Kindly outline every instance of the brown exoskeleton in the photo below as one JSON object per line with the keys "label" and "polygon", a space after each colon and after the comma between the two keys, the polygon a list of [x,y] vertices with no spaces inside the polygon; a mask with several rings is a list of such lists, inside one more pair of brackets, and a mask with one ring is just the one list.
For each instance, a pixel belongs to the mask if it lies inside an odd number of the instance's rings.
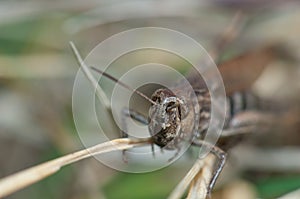
{"label": "brown exoskeleton", "polygon": [[[126,130],[126,117],[130,117],[143,124],[148,125],[149,132],[152,137],[153,143],[164,149],[173,150],[175,149],[180,150],[178,145],[183,138],[184,140],[185,134],[182,129],[186,128],[183,121],[187,119],[188,111],[188,107],[185,102],[184,98],[177,96],[171,91],[165,88],[156,90],[153,94],[150,99],[142,93],[138,91],[131,88],[108,74],[103,72],[96,68],[92,67],[92,69],[117,82],[124,87],[135,92],[150,102],[151,106],[149,110],[149,119],[136,111],[125,108],[122,110],[123,120],[123,125]],[[127,137],[126,132],[122,131],[122,137]]]}
{"label": "brown exoskeleton", "polygon": [[[152,138],[153,143],[164,149],[173,150],[180,150],[179,143],[183,140],[189,139],[193,145],[202,146],[206,146],[210,148],[212,153],[216,155],[219,160],[217,164],[208,188],[209,192],[212,189],[225,163],[226,157],[226,150],[232,146],[227,143],[221,138],[215,147],[210,144],[200,139],[205,135],[209,125],[211,106],[210,94],[202,78],[193,74],[188,75],[187,78],[195,92],[198,103],[201,108],[199,112],[200,117],[197,135],[187,135],[187,132],[192,132],[190,129],[190,122],[192,119],[189,113],[191,105],[187,104],[184,96],[180,96],[165,88],[156,90],[150,99],[138,91],[133,89],[97,68],[91,67],[96,71],[113,80],[128,89],[132,90],[152,103],[149,112],[149,119],[137,112],[129,109],[123,109],[123,122],[126,126],[125,117],[130,117],[148,126],[149,132]],[[255,126],[255,123],[259,117],[259,114],[253,114],[252,110],[256,108],[256,100],[252,95],[245,92],[253,83],[257,78],[268,63],[273,59],[274,53],[274,48],[269,46],[243,55],[219,65],[219,70],[223,78],[228,97],[227,114],[227,119],[224,130],[226,140],[229,135],[232,142],[236,137],[240,138],[240,136],[234,136],[250,131],[248,127]],[[174,88],[179,91],[185,89],[179,84]],[[122,131],[122,137],[127,137],[126,132]],[[199,139],[190,139],[196,136]]]}
{"label": "brown exoskeleton", "polygon": [[167,89],[159,89],[152,95],[151,99],[157,103],[150,107],[149,114],[149,123],[148,127],[154,143],[161,147],[165,147],[167,149],[176,149],[178,140],[183,137],[182,130],[181,132],[182,121],[187,114],[187,106],[182,99],[178,98],[174,93]]}

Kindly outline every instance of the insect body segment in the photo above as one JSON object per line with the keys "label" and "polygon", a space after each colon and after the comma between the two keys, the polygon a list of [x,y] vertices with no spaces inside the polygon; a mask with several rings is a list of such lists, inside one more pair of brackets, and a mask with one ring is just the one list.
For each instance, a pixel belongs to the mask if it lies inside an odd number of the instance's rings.
{"label": "insect body segment", "polygon": [[[177,150],[177,155],[180,148],[180,143],[184,140],[191,140],[191,145],[209,147],[218,158],[218,162],[209,185],[208,192],[212,189],[224,165],[226,158],[226,154],[220,147],[226,150],[233,145],[226,146],[223,144],[219,144],[222,140],[222,136],[215,147],[203,139],[205,136],[209,126],[211,118],[211,97],[205,83],[200,75],[189,74],[186,78],[194,90],[195,96],[188,95],[184,96],[187,87],[180,83],[174,86],[171,91],[168,89],[160,89],[156,90],[150,99],[146,96],[133,89],[121,82],[99,70],[92,68],[97,71],[126,88],[137,93],[145,99],[151,102],[151,106],[149,110],[149,118],[146,117],[133,110],[126,109],[122,112],[123,118],[129,117],[147,125],[154,144],[158,145],[162,148],[170,150]],[[248,53],[233,60],[224,63],[219,66],[219,70],[223,78],[228,96],[227,113],[224,131],[230,129],[230,135],[241,135],[241,129],[236,126],[231,126],[231,121],[235,120],[237,124],[241,124],[239,117],[240,113],[247,113],[248,110],[257,107],[256,99],[243,91],[249,89],[266,65],[272,60],[272,48],[268,47],[261,50]],[[254,126],[257,119],[256,115],[251,114],[244,114],[243,119],[246,119],[248,124],[254,121]],[[191,105],[190,101],[196,101],[201,109],[199,110]],[[195,119],[199,117],[198,124],[194,127]],[[122,131],[122,138],[127,136],[126,131]],[[126,126],[125,118],[123,120],[124,126]],[[240,70],[244,72],[236,74]],[[198,139],[192,139],[196,135]],[[193,134],[196,130],[197,134]]]}
{"label": "insect body segment", "polygon": [[152,96],[152,100],[158,104],[150,106],[149,114],[150,118],[149,117],[150,122],[148,126],[151,135],[153,139],[154,143],[161,147],[168,149],[173,149],[177,148],[176,144],[177,145],[183,137],[181,129],[181,120],[186,116],[187,112],[187,108],[185,103],[179,98],[174,95],[170,90],[166,89],[158,89]]}

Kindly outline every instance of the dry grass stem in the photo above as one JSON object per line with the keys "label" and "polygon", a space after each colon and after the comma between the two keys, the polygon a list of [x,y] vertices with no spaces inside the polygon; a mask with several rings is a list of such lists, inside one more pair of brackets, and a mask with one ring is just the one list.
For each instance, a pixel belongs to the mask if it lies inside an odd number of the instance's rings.
{"label": "dry grass stem", "polygon": [[110,103],[110,102],[105,93],[98,84],[98,82],[94,77],[90,71],[89,68],[84,62],[81,56],[74,43],[71,40],[70,45],[75,56],[83,72],[87,78],[91,83],[96,90],[96,94],[98,98],[107,110],[109,111],[111,110]]}
{"label": "dry grass stem", "polygon": [[240,10],[236,12],[234,16],[231,20],[230,22],[222,32],[219,37],[219,38],[216,42],[215,46],[209,53],[213,60],[218,61],[219,61],[220,56],[223,52],[226,47],[237,37],[243,28],[243,27],[245,24],[245,17],[244,13]]}
{"label": "dry grass stem", "polygon": [[180,199],[184,194],[190,184],[194,178],[201,169],[202,168],[204,163],[203,160],[197,160],[193,166],[186,175],[180,182],[172,192],[169,196],[168,199]]}
{"label": "dry grass stem", "polygon": [[48,176],[53,174],[60,170],[61,167],[65,166],[78,161],[95,155],[109,152],[119,150],[129,149],[135,147],[151,143],[149,139],[140,139],[136,140],[125,138],[127,139],[117,139],[96,145],[89,148],[78,151],[58,158],[41,164],[19,172],[7,177],[0,179],[0,198],[4,197],[17,191],[36,182],[41,180]]}
{"label": "dry grass stem", "polygon": [[[169,199],[180,199],[184,194],[187,189],[190,185],[195,188],[193,191],[197,191],[197,193],[200,193],[200,189],[202,190],[201,193],[203,192],[204,193],[203,197],[199,197],[199,195],[196,197],[197,199],[206,197],[208,183],[210,182],[211,174],[213,170],[214,159],[214,155],[213,154],[209,154],[205,159],[201,159],[197,160],[193,166],[186,175],[176,187],[172,192],[168,198]],[[190,192],[189,195],[191,194]]]}
{"label": "dry grass stem", "polygon": [[188,194],[187,199],[204,199],[207,197],[208,187],[209,184],[212,176],[213,170],[215,163],[216,158],[213,154],[209,154],[203,161],[204,163],[202,168],[198,174],[196,175],[191,184],[190,189]]}

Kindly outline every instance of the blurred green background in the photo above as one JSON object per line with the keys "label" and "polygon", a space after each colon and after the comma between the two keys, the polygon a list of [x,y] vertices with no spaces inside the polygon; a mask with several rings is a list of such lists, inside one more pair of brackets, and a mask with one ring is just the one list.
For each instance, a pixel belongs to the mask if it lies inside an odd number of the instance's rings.
{"label": "blurred green background", "polygon": [[[0,1],[0,178],[23,169],[83,148],[73,123],[71,102],[73,82],[78,68],[76,61],[69,47],[69,41],[75,41],[83,57],[100,42],[112,35],[133,28],[148,26],[156,26],[174,29],[191,36],[209,50],[213,45],[215,40],[227,26],[237,10],[242,10],[247,18],[247,23],[238,38],[225,50],[224,59],[249,48],[278,41],[288,46],[296,57],[300,59],[300,22],[299,3],[291,1],[253,1],[249,0],[237,1],[226,0],[202,1],[188,1],[184,3],[180,1],[102,1],[90,0],[84,1],[74,0],[48,1],[29,0],[25,1]],[[172,190],[192,165],[177,164],[155,172],[143,174],[130,174],[118,172],[103,165],[91,158],[64,168],[58,173],[40,182],[9,196],[8,198],[68,198],[72,199],[91,198],[106,198],[110,199],[125,198],[165,198]],[[230,194],[235,193],[237,189],[245,192],[244,198],[256,196],[263,198],[274,198],[291,191],[300,188],[300,167],[293,166],[300,162],[294,162],[285,169],[261,170],[255,167],[235,168],[239,161],[233,154],[229,161],[228,170],[223,176],[212,198],[234,198]],[[278,70],[271,74],[279,78],[278,82],[271,85],[271,93],[287,79],[292,82],[289,90],[299,89],[299,64],[293,64],[292,70],[284,64],[280,63],[274,67]],[[174,63],[175,67],[182,72],[186,71],[184,66]],[[281,90],[280,94],[284,95],[288,90]]]}

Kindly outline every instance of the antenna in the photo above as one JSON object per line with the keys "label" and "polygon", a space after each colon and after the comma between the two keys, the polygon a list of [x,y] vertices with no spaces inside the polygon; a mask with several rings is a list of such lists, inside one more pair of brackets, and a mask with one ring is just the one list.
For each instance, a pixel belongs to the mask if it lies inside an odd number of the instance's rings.
{"label": "antenna", "polygon": [[151,103],[155,105],[157,105],[157,103],[152,100],[144,94],[137,90],[132,88],[126,84],[120,81],[114,77],[103,71],[92,66],[91,65],[91,69],[92,69],[97,72],[101,74],[115,82],[127,89],[134,92],[145,99]]}

